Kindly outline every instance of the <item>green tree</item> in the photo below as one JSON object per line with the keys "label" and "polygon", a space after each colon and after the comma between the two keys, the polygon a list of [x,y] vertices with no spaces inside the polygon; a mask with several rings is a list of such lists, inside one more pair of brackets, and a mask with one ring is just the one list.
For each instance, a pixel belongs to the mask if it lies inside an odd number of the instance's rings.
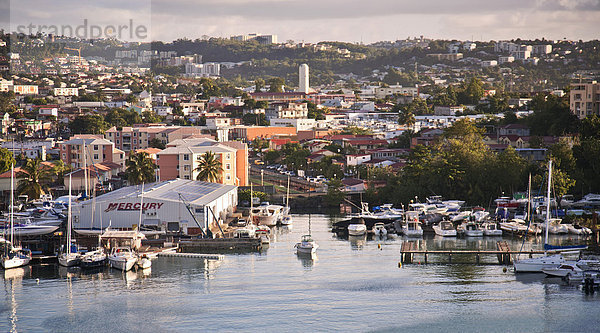
{"label": "green tree", "polygon": [[2,173],[7,171],[12,167],[10,166],[16,163],[13,153],[8,150],[8,149],[4,148],[0,148],[0,173]]}
{"label": "green tree", "polygon": [[151,183],[156,180],[155,171],[157,167],[154,162],[146,152],[141,152],[137,153],[131,153],[126,162],[126,168],[127,178],[130,185],[136,185],[144,183]]}
{"label": "green tree", "polygon": [[71,133],[82,134],[102,134],[108,128],[108,124],[104,120],[102,116],[95,114],[90,115],[78,116],[69,123],[69,128]]}
{"label": "green tree", "polygon": [[164,143],[159,139],[155,137],[156,138],[151,139],[149,143],[149,146],[153,148],[161,149],[165,149],[166,147]]}
{"label": "green tree", "polygon": [[325,202],[330,206],[337,206],[343,201],[345,197],[345,193],[343,191],[344,186],[340,179],[331,179],[328,184],[327,193],[325,197]]}
{"label": "green tree", "polygon": [[27,195],[29,199],[38,199],[41,195],[46,193],[49,184],[51,183],[53,175],[55,175],[55,170],[51,167],[43,165],[41,159],[38,158],[34,159],[27,159],[26,163],[22,166],[20,171],[14,176],[17,178],[22,178],[19,182],[16,189],[17,193]]}
{"label": "green tree", "polygon": [[276,77],[269,79],[268,84],[269,82],[270,87],[269,91],[272,92],[282,92],[284,91],[285,81],[283,78],[279,77]]}
{"label": "green tree", "polygon": [[199,173],[196,178],[198,180],[210,182],[219,182],[221,177],[222,168],[222,164],[213,152],[209,151],[203,154],[200,160],[198,166],[195,170]]}
{"label": "green tree", "polygon": [[275,150],[268,150],[264,155],[264,157],[265,163],[269,164],[273,164],[274,163],[281,157],[281,153],[279,151]]}
{"label": "green tree", "polygon": [[256,92],[260,92],[265,86],[265,80],[261,78],[256,78],[254,81],[255,86],[255,90]]}

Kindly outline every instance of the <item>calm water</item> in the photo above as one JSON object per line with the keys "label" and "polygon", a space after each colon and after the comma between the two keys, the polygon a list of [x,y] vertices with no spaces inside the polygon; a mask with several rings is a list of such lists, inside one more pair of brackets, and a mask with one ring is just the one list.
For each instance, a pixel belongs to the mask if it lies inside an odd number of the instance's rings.
{"label": "calm water", "polygon": [[[408,331],[569,331],[588,332],[597,331],[600,320],[600,295],[587,296],[578,288],[535,274],[518,276],[498,265],[440,264],[398,266],[401,239],[378,241],[359,239],[341,240],[328,231],[331,221],[328,217],[312,215],[312,232],[320,247],[314,260],[297,258],[293,246],[308,229],[308,216],[294,216],[293,230],[275,230],[275,240],[264,254],[229,255],[221,262],[184,258],[157,258],[150,272],[130,272],[125,274],[109,269],[90,274],[58,267],[54,265],[28,267],[4,272],[0,309],[0,331],[120,332],[131,331],[163,332],[200,331],[264,331],[269,332],[376,331],[385,332]],[[420,241],[420,246],[430,248],[495,248],[496,239],[459,239],[449,240],[430,237]],[[517,248],[522,242],[508,238],[512,248]],[[553,242],[571,242],[570,238],[560,238]],[[495,257],[490,255],[484,261],[495,262]],[[538,244],[525,244],[529,248],[538,248]]]}

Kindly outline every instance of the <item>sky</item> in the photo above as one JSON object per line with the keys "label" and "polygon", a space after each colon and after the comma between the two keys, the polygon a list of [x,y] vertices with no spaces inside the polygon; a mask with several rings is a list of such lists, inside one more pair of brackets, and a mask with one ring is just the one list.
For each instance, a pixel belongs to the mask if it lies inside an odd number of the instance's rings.
{"label": "sky", "polygon": [[[0,26],[11,31],[32,25],[34,29],[46,25],[79,27],[87,20],[88,24],[103,28],[116,25],[129,26],[121,36],[127,40],[159,40],[168,41],[185,37],[191,39],[200,38],[204,35],[219,37],[248,33],[277,34],[280,42],[288,40],[311,42],[333,40],[370,43],[383,40],[394,40],[423,35],[428,38],[470,40],[498,40],[518,38],[531,39],[535,38],[584,40],[600,39],[600,0],[399,0],[371,0],[367,1],[321,0],[121,0],[0,0]],[[148,33],[134,36],[127,34],[128,29],[135,29],[142,25]]]}

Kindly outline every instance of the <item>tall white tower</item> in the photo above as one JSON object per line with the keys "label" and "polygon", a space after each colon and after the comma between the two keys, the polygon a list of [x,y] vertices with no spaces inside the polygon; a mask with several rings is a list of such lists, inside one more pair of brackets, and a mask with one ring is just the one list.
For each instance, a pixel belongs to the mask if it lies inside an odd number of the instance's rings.
{"label": "tall white tower", "polygon": [[306,64],[301,64],[299,67],[299,86],[298,90],[299,92],[308,93],[310,88],[309,87],[309,66]]}

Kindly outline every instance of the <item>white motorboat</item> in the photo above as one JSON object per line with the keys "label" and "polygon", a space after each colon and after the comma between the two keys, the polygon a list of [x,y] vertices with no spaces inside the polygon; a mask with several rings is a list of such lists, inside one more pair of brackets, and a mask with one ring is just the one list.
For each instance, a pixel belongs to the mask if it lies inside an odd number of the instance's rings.
{"label": "white motorboat", "polygon": [[300,242],[295,245],[296,250],[299,255],[305,254],[311,255],[309,254],[314,254],[318,248],[319,247],[317,243],[313,240],[311,235],[303,235]]}
{"label": "white motorboat", "polygon": [[375,236],[380,237],[384,237],[386,236],[388,232],[383,223],[375,223],[373,227],[373,231]]}
{"label": "white motorboat", "polygon": [[351,236],[360,236],[366,234],[367,228],[365,224],[349,224],[348,227],[348,235]]}
{"label": "white motorboat", "polygon": [[49,234],[54,232],[60,227],[56,226],[44,226],[29,224],[21,224],[13,226],[12,230],[8,229],[6,231],[7,234],[13,234],[16,236],[36,236]]}
{"label": "white motorboat", "polygon": [[103,267],[107,264],[108,257],[103,248],[99,248],[98,250],[92,251],[86,253],[81,256],[80,264],[81,268],[90,268]]}
{"label": "white motorboat", "polygon": [[471,237],[482,237],[483,235],[483,230],[474,222],[468,222],[464,224],[464,232],[466,236]]}
{"label": "white motorboat", "polygon": [[523,234],[531,230],[532,229],[528,227],[527,222],[521,219],[513,219],[513,220],[502,222],[499,223],[501,231],[502,230],[510,233],[517,234]]}
{"label": "white motorboat", "polygon": [[248,223],[245,227],[239,228],[234,231],[234,238],[254,238],[256,235],[256,227],[254,224]]}
{"label": "white motorboat", "polygon": [[147,269],[151,267],[152,263],[150,258],[144,254],[139,256],[136,262],[136,266],[140,269]]}
{"label": "white motorboat", "polygon": [[581,235],[588,235],[592,234],[592,232],[590,228],[584,227],[580,225],[578,223],[574,223],[567,226],[570,234]]}
{"label": "white motorboat", "polygon": [[405,220],[401,227],[401,231],[405,236],[410,237],[419,237],[423,236],[423,230],[420,223],[419,218],[419,213],[415,211],[407,211],[405,215]]}
{"label": "white motorboat", "polygon": [[583,269],[577,266],[576,262],[566,262],[561,264],[557,267],[542,269],[542,272],[549,276],[556,277],[567,278],[567,276],[575,276],[582,275]]}
{"label": "white motorboat", "polygon": [[442,221],[435,225],[433,227],[436,235],[438,235],[446,237],[453,237],[457,235],[457,232],[452,223],[453,222],[447,221]]}
{"label": "white motorboat", "polygon": [[497,223],[493,222],[489,221],[491,222],[484,222],[482,225],[483,232],[484,236],[502,236],[503,232],[502,230],[498,228]]}
{"label": "white motorboat", "polygon": [[[548,231],[551,234],[567,234],[569,231],[568,226],[564,224],[561,224],[562,219],[558,218],[550,218],[547,224]],[[541,226],[544,231],[546,227],[546,224],[545,224]]]}
{"label": "white motorboat", "polygon": [[251,209],[251,215],[253,218],[253,222],[259,225],[276,226],[278,222],[281,218],[283,214],[284,207],[279,205],[272,205],[268,203],[263,203],[261,206],[255,207]]}
{"label": "white motorboat", "polygon": [[77,253],[63,253],[58,256],[58,261],[61,266],[70,267],[79,265],[81,260],[81,254]]}
{"label": "white motorboat", "polygon": [[111,267],[124,271],[128,271],[132,269],[135,264],[137,263],[138,259],[137,255],[132,251],[130,247],[116,247],[112,249],[112,253],[108,256],[108,260]]}

